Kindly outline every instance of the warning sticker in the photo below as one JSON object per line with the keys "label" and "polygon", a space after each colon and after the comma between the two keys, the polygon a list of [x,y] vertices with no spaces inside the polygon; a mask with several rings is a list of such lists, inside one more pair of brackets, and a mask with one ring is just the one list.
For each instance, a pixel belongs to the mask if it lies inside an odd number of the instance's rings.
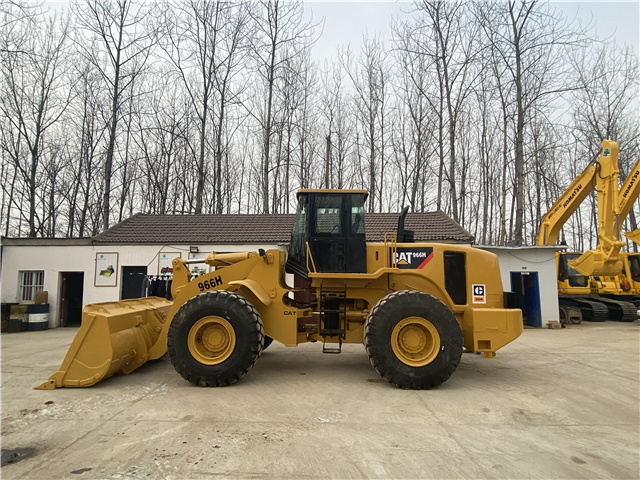
{"label": "warning sticker", "polygon": [[486,289],[484,284],[472,284],[472,299],[473,297],[472,303],[477,304],[486,304]]}

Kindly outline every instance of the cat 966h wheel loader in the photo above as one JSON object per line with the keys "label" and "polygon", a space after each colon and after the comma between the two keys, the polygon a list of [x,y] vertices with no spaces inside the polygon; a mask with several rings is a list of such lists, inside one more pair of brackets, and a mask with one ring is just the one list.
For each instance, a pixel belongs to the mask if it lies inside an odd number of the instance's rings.
{"label": "cat 966h wheel loader", "polygon": [[[305,342],[322,342],[325,353],[339,353],[343,343],[363,343],[374,368],[389,382],[402,388],[427,389],[445,382],[458,366],[463,348],[493,357],[497,350],[518,337],[523,330],[521,310],[506,308],[497,257],[486,251],[459,245],[412,242],[412,232],[404,229],[405,209],[400,216],[397,232],[386,234],[383,242],[366,243],[363,207],[368,193],[361,190],[301,190],[288,254],[280,250],[221,254],[211,253],[205,260],[213,271],[193,279],[189,275],[188,261],[178,258],[173,261],[172,303],[153,298],[85,306],[82,325],[59,371],[38,388],[49,389],[64,386],[89,386],[117,372],[128,373],[149,360],[160,358],[166,351],[175,369],[188,381],[199,386],[223,386],[232,384],[244,376],[273,339],[289,347]],[[286,285],[286,273],[294,275],[296,288]]]}

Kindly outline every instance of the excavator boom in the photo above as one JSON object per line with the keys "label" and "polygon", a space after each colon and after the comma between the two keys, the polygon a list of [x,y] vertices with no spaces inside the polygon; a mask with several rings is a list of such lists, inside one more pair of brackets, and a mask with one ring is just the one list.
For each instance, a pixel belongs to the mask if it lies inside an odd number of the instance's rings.
{"label": "excavator boom", "polygon": [[624,244],[619,238],[619,213],[620,203],[618,197],[619,190],[618,145],[615,141],[606,140],[602,141],[602,150],[597,162],[597,166],[594,178],[597,195],[598,223],[598,245],[596,249],[584,252],[579,258],[570,262],[570,266],[584,275],[593,276],[610,276],[617,275],[622,272],[623,266],[619,253]]}
{"label": "excavator boom", "polygon": [[597,170],[597,164],[592,162],[586,167],[582,173],[578,175],[560,197],[556,201],[544,216],[539,231],[536,243],[538,245],[554,245],[557,243],[559,234],[563,226],[569,218],[577,209],[592,190],[593,186],[594,177]]}

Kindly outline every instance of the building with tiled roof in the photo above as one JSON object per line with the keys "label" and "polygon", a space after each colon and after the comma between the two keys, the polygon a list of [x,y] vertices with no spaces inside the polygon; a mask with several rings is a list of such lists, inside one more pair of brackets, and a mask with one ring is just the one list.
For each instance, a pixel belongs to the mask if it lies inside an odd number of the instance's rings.
{"label": "building with tiled roof", "polygon": [[[2,239],[2,303],[33,302],[34,291],[47,290],[50,307],[49,326],[79,325],[82,306],[89,303],[105,302],[141,297],[141,284],[145,278],[168,278],[172,270],[172,260],[177,257],[193,260],[202,259],[210,252],[256,251],[260,249],[285,249],[291,238],[294,216],[287,214],[265,215],[171,215],[137,214],[92,238],[74,239],[56,239]],[[473,237],[443,212],[409,213],[405,220],[405,230],[412,230],[416,242],[472,243]],[[383,241],[385,233],[397,231],[399,213],[368,213],[364,215],[367,241]],[[189,267],[198,274],[207,270],[207,264],[197,262]]]}
{"label": "building with tiled roof", "polygon": [[[269,243],[284,244],[290,241],[294,218],[293,214],[276,214],[266,215],[246,214],[226,215],[222,214],[178,215],[137,214],[92,238],[93,244],[175,244],[179,243],[196,244],[256,244]],[[447,215],[440,211],[421,213],[408,213],[405,222],[405,228],[413,231],[415,241],[432,241],[452,243],[472,243],[473,239],[472,235],[461,227]],[[399,213],[366,213],[365,218],[367,241],[382,241],[385,233],[396,231]]]}
{"label": "building with tiled roof", "polygon": [[[34,291],[43,290],[48,291],[49,311],[49,327],[79,325],[82,308],[85,304],[140,297],[142,279],[170,279],[173,258],[196,260],[190,267],[200,273],[209,267],[198,261],[211,252],[235,252],[274,249],[286,249],[291,237],[294,215],[285,214],[267,215],[169,215],[137,214],[92,238],[52,239],[36,238],[2,239],[2,303],[32,303]],[[483,247],[499,256],[503,283],[506,290],[514,289],[525,314],[526,324],[539,326],[558,319],[554,247],[531,247],[509,248]],[[473,236],[441,211],[421,213],[407,213],[404,229],[413,231],[413,241],[472,244]],[[383,241],[385,233],[397,231],[399,213],[365,213],[366,238],[368,242]],[[530,308],[525,305],[524,298],[533,298]]]}

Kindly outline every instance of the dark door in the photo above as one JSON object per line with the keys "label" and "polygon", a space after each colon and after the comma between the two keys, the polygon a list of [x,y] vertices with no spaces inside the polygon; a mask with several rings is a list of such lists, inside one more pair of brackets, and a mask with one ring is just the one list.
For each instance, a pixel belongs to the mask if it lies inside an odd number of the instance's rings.
{"label": "dark door", "polygon": [[309,236],[309,245],[316,269],[320,272],[346,272],[346,256],[347,254],[344,216],[345,210],[343,202],[344,196],[337,194],[328,195],[317,194],[311,197],[311,224]]}
{"label": "dark door", "polygon": [[310,203],[311,207],[310,215],[309,244],[313,260],[317,271],[325,273],[366,273],[366,248],[364,214],[364,202],[365,196],[362,194],[316,193],[311,195]]}
{"label": "dark door", "polygon": [[540,292],[537,272],[511,272],[511,287],[516,296],[517,307],[521,309],[523,313],[524,323],[529,326],[542,327],[541,311]]}
{"label": "dark door", "polygon": [[538,280],[538,272],[532,272],[524,278],[525,294],[525,301],[528,320],[528,325],[539,327],[542,327],[541,313],[540,290]]}
{"label": "dark door", "polygon": [[145,275],[147,275],[147,266],[122,266],[122,289],[120,298],[122,299],[141,298],[142,285]]}
{"label": "dark door", "polygon": [[84,272],[60,272],[61,281],[60,292],[60,321],[62,327],[75,327],[80,326],[82,317]]}

